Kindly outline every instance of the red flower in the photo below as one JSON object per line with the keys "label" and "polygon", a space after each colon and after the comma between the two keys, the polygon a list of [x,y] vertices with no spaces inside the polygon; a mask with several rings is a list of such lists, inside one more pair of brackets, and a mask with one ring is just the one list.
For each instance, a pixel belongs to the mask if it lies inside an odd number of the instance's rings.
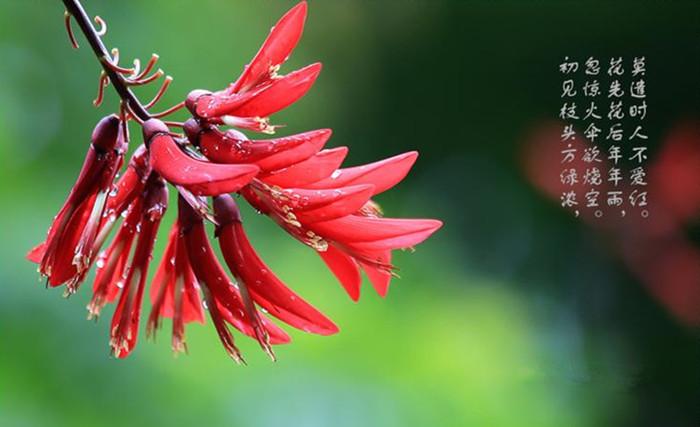
{"label": "red flower", "polygon": [[47,239],[28,254],[29,260],[39,263],[39,272],[46,277],[48,285],[57,286],[68,282],[68,292],[72,294],[85,275],[90,265],[93,254],[93,245],[97,237],[107,198],[112,186],[112,182],[123,161],[123,155],[127,147],[127,141],[118,117],[113,115],[101,119],[93,132],[91,144],[81,171],[72,190],[49,230]]}
{"label": "red flower", "polygon": [[144,139],[149,147],[150,163],[155,171],[172,184],[182,186],[196,195],[209,196],[238,191],[258,174],[259,168],[254,165],[221,165],[195,159],[186,154],[169,134],[167,126],[159,120],[153,119],[144,123]]}
{"label": "red flower", "polygon": [[153,306],[148,321],[147,330],[149,336],[154,336],[155,332],[160,326],[161,317],[173,318],[172,345],[173,351],[178,352],[186,351],[186,346],[184,338],[185,330],[185,324],[192,322],[205,323],[204,315],[200,293],[200,287],[190,264],[184,243],[180,221],[176,221],[173,225],[168,240],[167,246],[151,286],[151,301]]}
{"label": "red flower", "polygon": [[257,339],[262,347],[270,356],[274,357],[270,344],[282,344],[290,341],[287,334],[258,311],[255,307],[245,285],[239,287],[230,280],[220,264],[208,240],[202,219],[189,205],[186,201],[180,198],[178,219],[190,266],[201,286],[213,321],[221,340],[229,354],[239,362],[244,361],[234,343],[233,338],[227,328],[225,322],[230,324],[245,334]]}
{"label": "red flower", "polygon": [[[159,224],[167,207],[168,191],[164,181],[155,175],[151,176],[142,197],[131,206],[135,215],[139,215],[140,220],[135,229],[138,234],[136,245],[124,280],[119,301],[112,319],[110,344],[115,355],[121,358],[129,354],[135,346],[137,337],[140,317],[141,303],[150,262]],[[134,230],[130,230],[133,240]],[[124,254],[128,256],[128,251]]]}
{"label": "red flower", "polygon": [[301,2],[282,17],[275,26],[259,51],[235,83],[231,84],[227,89],[213,93],[205,90],[194,90],[188,96],[186,105],[195,117],[217,123],[270,133],[274,133],[274,127],[269,126],[268,116],[287,107],[303,96],[312,86],[321,70],[321,63],[316,63],[283,76],[277,74],[281,66],[287,59],[300,39],[307,13],[307,2]]}
{"label": "red flower", "polygon": [[251,296],[252,301],[280,320],[303,331],[324,335],[330,335],[339,331],[335,324],[289,289],[281,281],[259,257],[250,243],[242,225],[241,215],[235,202],[230,195],[222,195],[214,198],[214,207],[218,224],[216,232],[225,261],[238,281],[241,292]]}
{"label": "red flower", "polygon": [[[224,125],[270,133],[274,131],[267,117],[293,103],[307,92],[320,72],[321,64],[315,64],[281,77],[276,74],[301,37],[308,6],[302,1],[279,21],[253,60],[234,84],[219,92],[192,90],[185,102],[193,117],[181,124],[186,135],[173,134],[166,123],[155,118],[168,114],[147,114],[140,119],[145,143],[136,150],[123,176],[114,184],[128,140],[127,121],[137,115],[128,103],[118,116],[110,116],[97,125],[86,163],[70,195],[50,229],[47,241],[30,252],[29,258],[40,264],[40,271],[53,287],[67,282],[71,293],[78,287],[92,264],[98,264],[88,316],[96,318],[107,303],[118,301],[111,323],[110,344],[115,357],[126,357],[136,345],[147,276],[160,222],[167,206],[167,182],[178,190],[178,214],[149,291],[152,309],[147,322],[147,335],[153,336],[164,318],[172,318],[172,347],[175,352],[186,351],[185,324],[205,321],[204,311],[208,311],[224,348],[236,361],[243,362],[230,326],[255,340],[274,359],[273,345],[290,342],[290,336],[267,317],[266,313],[288,325],[310,333],[329,335],[339,331],[333,322],[286,286],[258,256],[245,233],[239,209],[229,193],[238,193],[260,212],[269,216],[288,233],[317,251],[354,301],[359,298],[362,270],[380,295],[385,296],[394,270],[390,257],[393,250],[414,247],[443,225],[437,220],[384,218],[373,197],[402,181],[416,160],[417,152],[409,152],[373,164],[341,169],[348,147],[323,149],[333,132],[323,129],[273,139],[251,140],[237,129],[222,129]],[[214,223],[219,246],[235,283],[219,261],[206,233],[205,220]],[[154,64],[151,60],[143,72],[130,80],[133,85],[142,85]],[[118,221],[122,221],[107,249],[100,251]],[[138,73],[112,64],[114,73]],[[213,214],[207,199],[213,198]]]}

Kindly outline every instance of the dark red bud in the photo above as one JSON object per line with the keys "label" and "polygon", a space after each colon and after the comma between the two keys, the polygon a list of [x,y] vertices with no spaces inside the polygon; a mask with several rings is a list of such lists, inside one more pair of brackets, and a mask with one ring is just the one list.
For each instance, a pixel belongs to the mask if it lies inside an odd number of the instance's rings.
{"label": "dark red bud", "polygon": [[93,131],[91,139],[93,146],[103,151],[110,151],[116,148],[117,142],[117,138],[119,133],[120,121],[116,115],[111,115],[105,117],[99,121]]}
{"label": "dark red bud", "polygon": [[169,134],[169,129],[161,120],[155,119],[149,119],[143,123],[142,128],[144,141],[147,147],[150,143],[150,140],[157,134]]}
{"label": "dark red bud", "polygon": [[194,116],[198,116],[197,111],[197,105],[200,98],[204,96],[211,96],[212,94],[210,91],[199,89],[190,92],[187,97],[185,103],[186,107]]}
{"label": "dark red bud", "polygon": [[184,122],[183,129],[187,137],[191,144],[195,146],[199,146],[200,135],[203,131],[202,127],[196,119],[191,118]]}
{"label": "dark red bud", "polygon": [[228,224],[236,222],[238,223],[242,222],[240,211],[235,201],[231,195],[227,194],[225,194],[214,197],[213,201],[215,217],[220,226],[224,226]]}
{"label": "dark red bud", "polygon": [[152,175],[152,176],[147,185],[144,207],[144,212],[156,218],[161,218],[166,209],[168,204],[168,188],[165,182],[162,178]]}

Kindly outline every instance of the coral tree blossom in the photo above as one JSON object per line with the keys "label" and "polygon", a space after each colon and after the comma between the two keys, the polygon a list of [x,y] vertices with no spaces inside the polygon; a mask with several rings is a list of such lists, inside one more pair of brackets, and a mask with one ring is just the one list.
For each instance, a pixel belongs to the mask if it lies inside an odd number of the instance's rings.
{"label": "coral tree blossom", "polygon": [[[359,299],[363,271],[379,295],[386,295],[393,273],[392,250],[414,247],[443,225],[438,220],[386,218],[373,198],[402,181],[419,155],[414,151],[362,166],[340,167],[348,151],[347,147],[325,148],[332,130],[322,129],[277,138],[250,139],[238,129],[273,134],[276,128],[268,117],[297,101],[311,88],[322,68],[316,63],[285,75],[277,74],[301,37],[308,6],[303,1],[282,17],[237,81],[220,91],[192,90],[184,103],[192,116],[181,125],[185,135],[172,134],[167,123],[155,118],[142,122],[143,143],[135,150],[122,175],[117,179],[129,141],[127,115],[111,115],[98,122],[82,169],[72,191],[50,227],[46,240],[29,253],[28,258],[37,264],[49,287],[65,285],[67,295],[76,291],[92,266],[96,266],[92,298],[88,306],[89,317],[98,317],[106,304],[116,303],[110,330],[110,343],[114,356],[126,357],[136,346],[144,292],[149,295],[152,308],[146,322],[146,334],[152,337],[161,326],[163,318],[172,318],[172,350],[186,351],[185,325],[192,322],[204,323],[207,312],[228,355],[240,362],[244,360],[235,343],[231,327],[257,340],[263,350],[274,358],[273,346],[291,341],[289,335],[269,318],[306,332],[323,335],[335,334],[339,329],[332,321],[284,284],[256,253],[243,226],[243,219],[232,193],[272,219],[286,232],[318,253],[353,301]],[[150,267],[156,235],[168,204],[168,183],[178,191],[177,217],[171,227],[163,256],[157,266]],[[217,245],[212,245],[206,229],[209,222],[214,226]],[[154,272],[150,286],[146,285],[149,271]],[[221,262],[213,246],[217,246],[223,256]]]}

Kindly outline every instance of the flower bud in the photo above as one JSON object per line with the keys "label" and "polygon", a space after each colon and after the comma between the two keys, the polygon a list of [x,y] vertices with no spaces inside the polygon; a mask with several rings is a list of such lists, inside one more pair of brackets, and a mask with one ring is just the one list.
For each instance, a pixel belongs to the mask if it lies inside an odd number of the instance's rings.
{"label": "flower bud", "polygon": [[100,120],[94,129],[91,137],[92,145],[104,152],[112,150],[116,148],[119,133],[120,121],[116,115],[109,115]]}

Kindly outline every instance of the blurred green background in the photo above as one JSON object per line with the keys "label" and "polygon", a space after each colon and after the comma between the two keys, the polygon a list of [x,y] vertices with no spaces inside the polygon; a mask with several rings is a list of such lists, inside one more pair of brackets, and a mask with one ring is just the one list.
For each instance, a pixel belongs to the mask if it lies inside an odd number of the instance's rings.
{"label": "blurred green background", "polygon": [[[293,344],[277,348],[279,362],[271,363],[250,339],[238,338],[250,366],[238,367],[224,354],[211,324],[188,326],[189,356],[171,357],[168,321],[155,344],[142,340],[133,355],[124,361],[111,359],[108,349],[109,309],[97,324],[85,321],[89,284],[76,296],[63,301],[60,289],[46,290],[24,253],[41,239],[80,168],[92,126],[117,104],[109,88],[106,105],[98,110],[91,105],[97,86],[98,67],[87,47],[73,52],[64,34],[61,3],[56,0],[2,0],[0,19],[0,281],[0,426],[122,426],[126,425],[213,426],[492,426],[515,427],[696,426],[700,424],[700,345],[697,328],[674,317],[622,263],[609,243],[609,236],[572,217],[532,187],[521,170],[521,151],[531,132],[558,115],[561,78],[556,69],[563,57],[647,55],[650,146],[655,147],[677,122],[699,118],[700,2],[682,2],[367,0],[311,1],[305,36],[283,72],[319,60],[325,68],[311,93],[273,120],[288,125],[281,134],[326,127],[335,129],[330,146],[350,145],[348,164],[358,164],[417,148],[422,154],[413,172],[400,186],[378,198],[389,216],[437,217],[446,226],[413,254],[400,253],[395,257],[402,279],[394,281],[385,301],[376,296],[366,282],[360,303],[352,303],[317,257],[264,218],[246,210],[247,230],[264,258],[288,284],[338,322],[342,333],[327,339],[292,331]],[[107,45],[120,47],[123,63],[159,52],[163,69],[176,78],[164,105],[177,102],[192,88],[223,88],[255,53],[270,27],[294,1],[186,0],[84,0],[87,10],[108,20]],[[697,215],[685,231],[698,244]]]}

